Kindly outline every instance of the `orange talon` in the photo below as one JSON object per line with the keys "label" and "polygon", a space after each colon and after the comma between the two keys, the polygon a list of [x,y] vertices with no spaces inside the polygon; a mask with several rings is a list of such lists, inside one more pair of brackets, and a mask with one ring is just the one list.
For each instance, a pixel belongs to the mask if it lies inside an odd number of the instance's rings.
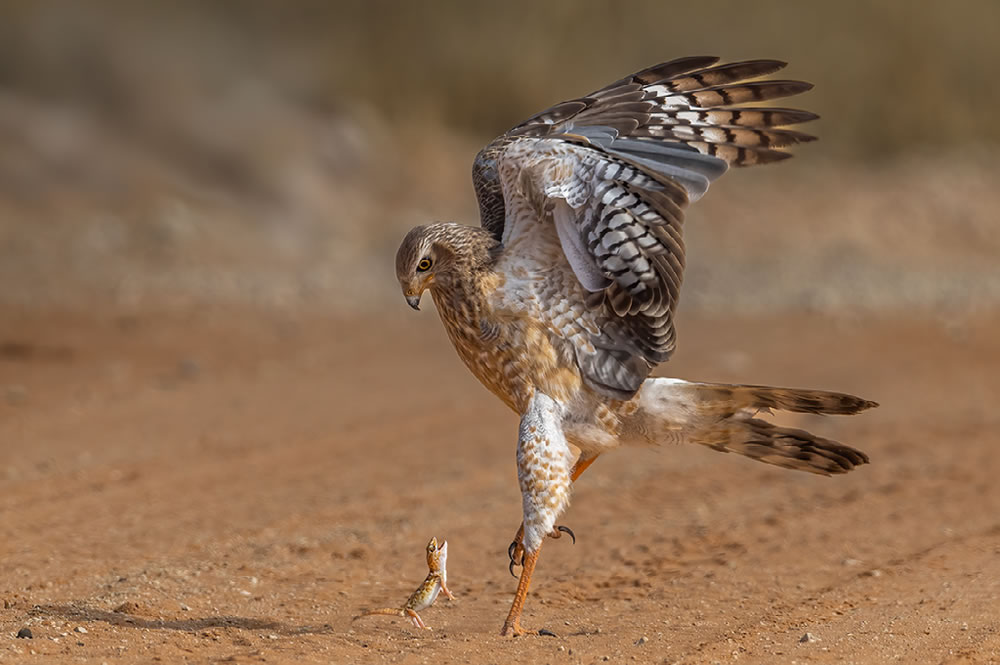
{"label": "orange talon", "polygon": [[531,579],[539,554],[539,550],[532,552],[525,552],[522,564],[523,566],[514,600],[501,632],[502,637],[511,634],[518,637],[526,632],[520,625],[520,619],[530,585]]}

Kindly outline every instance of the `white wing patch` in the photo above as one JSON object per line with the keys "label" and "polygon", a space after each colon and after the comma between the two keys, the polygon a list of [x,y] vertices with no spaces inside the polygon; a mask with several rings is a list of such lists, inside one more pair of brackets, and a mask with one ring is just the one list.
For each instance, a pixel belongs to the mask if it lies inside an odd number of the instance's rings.
{"label": "white wing patch", "polygon": [[563,251],[575,274],[584,288],[590,292],[599,292],[611,285],[611,281],[597,266],[592,255],[583,242],[577,224],[577,212],[572,209],[566,201],[560,199],[555,202],[552,213],[558,235]]}

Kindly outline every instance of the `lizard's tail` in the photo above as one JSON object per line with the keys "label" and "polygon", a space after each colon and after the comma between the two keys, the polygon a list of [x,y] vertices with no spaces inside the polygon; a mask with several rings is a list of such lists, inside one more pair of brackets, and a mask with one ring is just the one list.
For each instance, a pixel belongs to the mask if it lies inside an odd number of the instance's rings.
{"label": "lizard's tail", "polygon": [[407,615],[403,609],[397,608],[379,608],[376,609],[365,611],[351,620],[354,621],[366,616],[379,615],[386,615],[407,618]]}

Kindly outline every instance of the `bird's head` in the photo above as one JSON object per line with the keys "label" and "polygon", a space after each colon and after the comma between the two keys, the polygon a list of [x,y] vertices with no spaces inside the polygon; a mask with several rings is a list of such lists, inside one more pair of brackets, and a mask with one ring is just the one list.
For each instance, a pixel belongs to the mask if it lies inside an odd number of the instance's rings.
{"label": "bird's head", "polygon": [[444,292],[468,280],[480,271],[491,267],[499,254],[500,244],[487,229],[451,223],[435,223],[413,228],[403,239],[396,256],[396,275],[406,300],[411,307],[418,310],[421,296],[429,287]]}
{"label": "bird's head", "polygon": [[404,238],[397,252],[396,259],[396,275],[407,303],[414,309],[418,309],[422,294],[437,281],[446,280],[454,257],[447,227],[458,225],[450,224],[432,224],[413,228]]}

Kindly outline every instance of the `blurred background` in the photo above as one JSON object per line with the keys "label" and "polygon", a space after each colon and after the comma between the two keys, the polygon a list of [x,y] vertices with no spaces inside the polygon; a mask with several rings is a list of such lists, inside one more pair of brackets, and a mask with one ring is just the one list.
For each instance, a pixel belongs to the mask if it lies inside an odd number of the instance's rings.
{"label": "blurred background", "polygon": [[688,216],[689,265],[682,309],[921,310],[950,317],[1000,303],[1000,168],[996,164],[1000,102],[1000,4],[988,0],[945,3],[879,2],[521,2],[491,3],[102,1],[25,2],[2,0],[0,18],[0,304],[112,303],[124,307],[227,303],[356,311],[400,305],[391,259],[405,229],[430,220],[479,221],[468,170],[479,146],[533,113],[656,62],[693,54],[714,54],[726,59],[779,58],[791,63],[781,76],[811,80],[817,88],[793,102],[823,116],[808,129],[822,138],[781,165],[729,174]]}
{"label": "blurred background", "polygon": [[[141,0],[0,0],[0,609],[0,653],[43,653],[45,662],[231,662],[471,663],[560,661],[550,638],[503,643],[495,635],[513,589],[505,553],[521,513],[513,455],[516,418],[462,367],[434,314],[406,308],[393,272],[396,247],[409,227],[437,219],[479,223],[470,165],[480,146],[534,113],[655,63],[689,55],[787,60],[782,77],[811,81],[815,90],[784,102],[822,115],[804,129],[821,137],[779,165],[731,171],[686,215],[687,268],[678,316],[679,352],[657,372],[698,380],[812,387],[859,394],[883,405],[852,419],[785,413],[777,421],[860,447],[873,464],[836,481],[792,473],[690,445],[606,455],[581,481],[566,519],[582,542],[549,546],[528,604],[529,626],[557,628],[578,662],[604,662],[610,654],[657,654],[667,662],[816,662],[993,663],[1000,652],[1000,412],[1000,165],[1000,3],[993,0],[803,2],[799,0],[400,2]],[[452,541],[448,577],[460,603],[428,609],[433,638],[394,638],[403,625],[350,623],[361,608],[400,603],[427,572],[420,554],[431,534]],[[30,626],[34,641],[13,639]],[[823,641],[803,644],[804,629]]]}

